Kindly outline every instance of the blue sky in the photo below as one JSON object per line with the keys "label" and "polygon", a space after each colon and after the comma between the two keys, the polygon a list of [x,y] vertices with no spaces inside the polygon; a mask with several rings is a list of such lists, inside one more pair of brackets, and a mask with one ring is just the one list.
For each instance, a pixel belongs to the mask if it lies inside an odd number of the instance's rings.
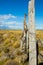
{"label": "blue sky", "polygon": [[[23,26],[24,16],[25,12],[28,16],[28,5],[29,0],[0,0],[0,29],[23,29]],[[36,22],[35,20],[36,25],[35,23],[36,26],[36,29],[43,29],[43,0],[36,0],[35,3],[35,14],[36,12],[35,16]],[[27,18],[27,25],[28,23],[28,17]]]}

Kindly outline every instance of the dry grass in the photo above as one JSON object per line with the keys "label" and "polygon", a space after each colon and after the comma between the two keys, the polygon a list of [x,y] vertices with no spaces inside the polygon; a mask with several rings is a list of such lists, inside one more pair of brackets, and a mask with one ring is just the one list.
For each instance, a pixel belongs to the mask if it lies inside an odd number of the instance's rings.
{"label": "dry grass", "polygon": [[[9,49],[12,50],[15,48],[17,49],[20,45],[20,41],[22,33],[22,31],[20,30],[0,30],[0,51],[1,51],[7,48],[11,48]],[[36,30],[36,38],[41,39],[43,42],[43,30]],[[0,56],[4,55],[2,54],[4,53],[0,52]],[[0,62],[0,65],[2,65],[4,64]]]}
{"label": "dry grass", "polygon": [[36,32],[36,36],[37,38],[42,40],[43,42],[43,30],[37,30]]}

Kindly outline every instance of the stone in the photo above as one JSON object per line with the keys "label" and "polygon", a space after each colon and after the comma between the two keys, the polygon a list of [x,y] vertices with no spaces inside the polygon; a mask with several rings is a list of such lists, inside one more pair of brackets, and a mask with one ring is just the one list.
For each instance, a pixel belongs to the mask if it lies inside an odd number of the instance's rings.
{"label": "stone", "polygon": [[26,52],[28,48],[28,31],[26,21],[26,14],[24,17],[24,29],[22,34],[20,47],[24,53],[25,52]]}
{"label": "stone", "polygon": [[37,58],[36,45],[36,40],[35,27],[35,9],[34,4],[34,0],[30,0],[29,3],[29,65],[37,65]]}

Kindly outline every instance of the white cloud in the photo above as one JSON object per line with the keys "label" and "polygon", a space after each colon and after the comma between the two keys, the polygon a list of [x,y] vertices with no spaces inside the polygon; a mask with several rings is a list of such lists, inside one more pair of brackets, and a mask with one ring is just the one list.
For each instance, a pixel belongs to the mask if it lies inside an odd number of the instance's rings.
{"label": "white cloud", "polygon": [[[5,25],[6,26],[15,24],[16,22],[17,21],[13,20],[14,19],[17,17],[11,14],[7,14],[5,15],[0,15],[0,26],[4,26]],[[11,19],[12,19],[12,20],[11,20]]]}
{"label": "white cloud", "polygon": [[0,19],[6,19],[15,18],[17,17],[11,14],[6,14],[8,15],[0,15]]}
{"label": "white cloud", "polygon": [[2,21],[0,27],[3,27],[1,28],[6,27],[9,29],[22,29],[23,25],[24,24],[20,22],[20,23],[15,21],[7,22]]}
{"label": "white cloud", "polygon": [[16,23],[16,21],[6,22],[2,21],[1,24],[2,25],[12,25]]}
{"label": "white cloud", "polygon": [[11,15],[13,14],[9,14],[7,15],[0,15],[0,28],[4,29],[3,28],[7,29],[5,28],[10,29],[22,29],[23,25],[23,21],[22,23],[20,18],[17,19],[17,16]]}
{"label": "white cloud", "polygon": [[36,24],[36,29],[43,29],[43,24]]}
{"label": "white cloud", "polygon": [[22,29],[23,26],[13,26],[11,25],[7,27],[10,29]]}
{"label": "white cloud", "polygon": [[0,26],[2,27],[3,25],[2,23]]}
{"label": "white cloud", "polygon": [[10,29],[15,29],[19,26],[13,26],[12,25],[8,26]]}

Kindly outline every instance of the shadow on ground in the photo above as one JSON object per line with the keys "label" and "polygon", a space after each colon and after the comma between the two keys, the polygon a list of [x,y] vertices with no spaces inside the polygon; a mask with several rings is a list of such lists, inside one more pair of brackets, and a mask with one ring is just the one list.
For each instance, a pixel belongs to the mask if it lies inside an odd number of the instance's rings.
{"label": "shadow on ground", "polygon": [[39,64],[39,65],[43,65],[43,62]]}

